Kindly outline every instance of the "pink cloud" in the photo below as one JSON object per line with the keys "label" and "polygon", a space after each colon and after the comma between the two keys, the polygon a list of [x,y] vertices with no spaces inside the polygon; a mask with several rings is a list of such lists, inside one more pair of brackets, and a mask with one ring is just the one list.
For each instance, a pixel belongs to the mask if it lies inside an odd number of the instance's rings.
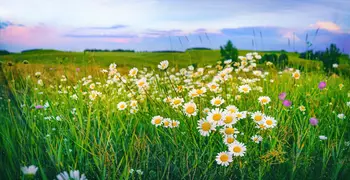
{"label": "pink cloud", "polygon": [[298,31],[299,30],[293,29],[281,28],[283,29],[279,29],[278,31],[279,33],[282,37],[283,38],[290,39],[292,41],[293,39],[297,42],[301,40],[297,35]]}
{"label": "pink cloud", "polygon": [[340,32],[341,30],[340,26],[339,26],[336,24],[332,22],[324,21],[319,21],[315,24],[311,24],[310,27],[314,28],[318,28],[323,29],[334,32]]}
{"label": "pink cloud", "polygon": [[284,32],[282,33],[282,37],[285,38],[292,40],[293,40],[293,37],[296,42],[301,40],[300,39],[297,35],[292,34],[294,33],[289,31],[288,32]]}
{"label": "pink cloud", "polygon": [[2,40],[4,43],[11,44],[18,44],[28,46],[39,46],[56,44],[62,42],[63,39],[60,39],[57,30],[44,26],[27,27],[25,26],[8,26],[8,27],[4,29],[0,29],[0,33],[2,36]]}

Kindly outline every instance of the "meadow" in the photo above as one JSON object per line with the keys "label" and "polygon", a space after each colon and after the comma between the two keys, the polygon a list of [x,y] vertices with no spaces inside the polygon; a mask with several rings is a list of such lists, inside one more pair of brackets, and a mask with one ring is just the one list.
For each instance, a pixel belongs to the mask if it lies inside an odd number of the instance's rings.
{"label": "meadow", "polygon": [[[220,57],[220,51],[207,51],[190,51],[183,53],[91,53],[63,52],[32,54],[18,54],[1,56],[2,66],[0,74],[1,86],[0,108],[2,124],[0,128],[0,142],[1,158],[0,179],[187,179],[347,179],[350,175],[350,87],[349,75],[337,74],[328,75],[322,72],[322,62],[299,59],[296,54],[289,53],[289,68],[281,69],[270,63],[258,63],[262,55],[267,52],[255,53],[240,51],[240,60],[236,62],[226,61],[222,64],[216,62]],[[338,68],[348,69],[348,64],[341,63]]]}

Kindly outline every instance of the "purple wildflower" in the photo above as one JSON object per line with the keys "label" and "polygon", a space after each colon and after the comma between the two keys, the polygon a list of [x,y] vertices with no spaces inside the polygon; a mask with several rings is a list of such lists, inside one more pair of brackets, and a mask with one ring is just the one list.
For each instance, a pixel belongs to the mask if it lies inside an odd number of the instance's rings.
{"label": "purple wildflower", "polygon": [[76,72],[80,72],[80,68],[76,68]]}
{"label": "purple wildflower", "polygon": [[321,90],[325,88],[326,86],[326,82],[323,81],[319,83],[318,88]]}
{"label": "purple wildflower", "polygon": [[314,117],[310,118],[310,124],[314,126],[316,126],[318,124],[318,120]]}
{"label": "purple wildflower", "polygon": [[283,103],[284,106],[289,107],[292,105],[292,102],[288,100],[284,100]]}
{"label": "purple wildflower", "polygon": [[34,107],[37,109],[41,109],[45,108],[41,105],[38,105]]}
{"label": "purple wildflower", "polygon": [[285,93],[287,92],[284,92],[280,93],[278,97],[279,97],[280,100],[284,100],[285,99],[287,94]]}

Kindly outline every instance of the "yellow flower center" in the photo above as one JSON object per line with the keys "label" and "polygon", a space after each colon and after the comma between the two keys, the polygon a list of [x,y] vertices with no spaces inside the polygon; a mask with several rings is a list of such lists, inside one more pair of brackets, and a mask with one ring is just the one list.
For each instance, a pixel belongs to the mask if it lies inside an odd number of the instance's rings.
{"label": "yellow flower center", "polygon": [[201,89],[197,89],[196,92],[198,95],[203,94],[203,90]]}
{"label": "yellow flower center", "polygon": [[231,113],[235,113],[237,111],[235,109],[231,109],[229,110]]}
{"label": "yellow flower center", "polygon": [[215,85],[211,85],[212,90],[213,89],[216,89],[218,87]]}
{"label": "yellow flower center", "polygon": [[300,77],[299,73],[295,73],[294,76],[294,78],[299,78]]}
{"label": "yellow flower center", "polygon": [[220,105],[221,104],[221,100],[217,99],[214,101],[215,106],[216,105]]}
{"label": "yellow flower center", "polygon": [[225,134],[226,134],[230,135],[234,133],[234,128],[226,128],[225,130]]}
{"label": "yellow flower center", "polygon": [[226,141],[226,142],[230,144],[234,142],[236,140],[234,138],[230,137],[228,137]]}
{"label": "yellow flower center", "polygon": [[266,99],[262,99],[261,102],[263,103],[267,103],[269,101]]}
{"label": "yellow flower center", "polygon": [[262,116],[260,115],[256,115],[254,119],[256,120],[254,121],[261,121],[262,120]]}
{"label": "yellow flower center", "polygon": [[266,120],[266,124],[268,125],[272,125],[273,123],[273,121],[271,120]]}
{"label": "yellow flower center", "polygon": [[181,103],[181,100],[180,99],[176,99],[175,101],[174,99],[174,104],[177,105]]}
{"label": "yellow flower center", "polygon": [[242,150],[240,146],[235,146],[233,149],[234,152],[237,153],[241,152],[241,150]]}
{"label": "yellow flower center", "polygon": [[140,81],[138,85],[141,86],[143,86],[145,83],[142,81]]}
{"label": "yellow flower center", "polygon": [[154,123],[155,121],[155,124],[160,124],[161,123],[161,119],[160,118],[156,118],[158,119],[155,119]]}
{"label": "yellow flower center", "polygon": [[125,108],[125,106],[126,105],[122,104],[120,106],[121,109]]}
{"label": "yellow flower center", "polygon": [[248,92],[248,88],[246,87],[244,87],[243,90],[244,92]]}
{"label": "yellow flower center", "polygon": [[213,115],[213,120],[215,121],[219,121],[221,118],[222,117],[221,114],[218,113]]}
{"label": "yellow flower center", "polygon": [[172,122],[172,126],[175,127],[177,126],[177,122],[173,121],[175,122]]}
{"label": "yellow flower center", "polygon": [[230,157],[226,154],[222,154],[220,157],[220,160],[223,162],[227,162],[229,158]]}
{"label": "yellow flower center", "polygon": [[169,121],[165,121],[164,124],[164,126],[169,126],[170,122],[169,124]]}
{"label": "yellow flower center", "polygon": [[205,131],[209,131],[211,128],[211,124],[209,122],[206,122],[202,123],[202,130]]}
{"label": "yellow flower center", "polygon": [[226,116],[224,122],[227,124],[231,123],[233,121],[233,117],[231,116]]}
{"label": "yellow flower center", "polygon": [[189,114],[193,114],[195,112],[195,108],[191,106],[190,106],[186,108],[186,112]]}
{"label": "yellow flower center", "polygon": [[242,117],[242,114],[237,114],[237,117],[240,118]]}

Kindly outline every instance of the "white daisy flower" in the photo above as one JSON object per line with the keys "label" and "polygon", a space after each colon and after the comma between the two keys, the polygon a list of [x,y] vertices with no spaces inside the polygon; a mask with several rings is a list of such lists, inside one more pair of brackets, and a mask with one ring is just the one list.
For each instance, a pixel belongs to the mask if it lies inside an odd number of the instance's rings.
{"label": "white daisy flower", "polygon": [[238,91],[241,93],[245,93],[246,94],[250,92],[251,91],[251,87],[250,86],[246,84],[246,85],[239,86]]}
{"label": "white daisy flower", "polygon": [[123,110],[127,108],[127,104],[124,102],[119,102],[117,105],[118,110]]}
{"label": "white daisy flower", "polygon": [[117,66],[115,63],[111,63],[113,64],[110,64],[109,68],[111,72],[112,71],[115,70]]}
{"label": "white daisy flower", "polygon": [[224,143],[227,145],[233,144],[236,140],[236,135],[227,135],[225,136],[224,137]]}
{"label": "white daisy flower", "polygon": [[265,116],[264,121],[265,121],[264,124],[266,127],[267,128],[273,128],[277,125],[277,121],[272,117],[268,116]]}
{"label": "white daisy flower", "polygon": [[163,126],[163,127],[168,128],[171,126],[171,121],[173,121],[169,118],[163,118],[162,122]]}
{"label": "white daisy flower", "polygon": [[148,86],[147,79],[146,78],[142,78],[136,81],[136,85],[141,89],[142,88],[147,88]]}
{"label": "white daisy flower", "polygon": [[262,96],[258,98],[258,100],[261,105],[265,105],[269,103],[271,100],[268,96]]}
{"label": "white daisy flower", "polygon": [[158,66],[159,69],[162,70],[166,70],[168,68],[169,64],[168,60],[164,60],[163,62],[162,60]]}
{"label": "white daisy flower", "polygon": [[337,116],[338,118],[343,120],[344,119],[347,117],[343,114],[338,114]]}
{"label": "white daisy flower", "polygon": [[184,101],[184,99],[179,97],[176,97],[171,100],[171,105],[175,108],[179,107],[180,106],[181,106]]}
{"label": "white daisy flower", "polygon": [[35,175],[38,169],[39,168],[34,165],[30,165],[32,166],[27,166],[29,167],[25,166],[21,167],[21,171],[22,171],[24,175]]}
{"label": "white daisy flower", "polygon": [[298,71],[295,71],[292,75],[293,78],[295,79],[299,79],[300,77],[300,71],[296,70]]}
{"label": "white daisy flower", "polygon": [[318,139],[323,140],[327,140],[328,138],[326,136],[322,135],[318,137],[320,138]]}
{"label": "white daisy flower", "polygon": [[79,170],[71,170],[69,174],[65,171],[61,173],[56,176],[58,180],[87,180],[87,179],[85,175],[86,174],[81,174],[81,177],[80,174]]}
{"label": "white daisy flower", "polygon": [[244,156],[246,150],[246,146],[244,144],[237,141],[236,141],[230,145],[229,146],[229,150],[232,154],[233,153],[234,156]]}
{"label": "white daisy flower", "polygon": [[231,126],[224,126],[220,131],[220,133],[224,134],[225,136],[237,134],[240,132],[235,128],[234,128]]}
{"label": "white daisy flower", "polygon": [[234,113],[232,113],[228,111],[226,111],[225,113],[224,111],[224,116],[222,121],[220,122],[223,122],[219,125],[223,125],[228,126],[236,124],[237,122],[236,114]]}
{"label": "white daisy flower", "polygon": [[198,121],[198,127],[196,127],[200,130],[199,131],[202,136],[209,136],[209,134],[210,132],[215,130],[216,126],[215,124],[207,120],[203,119],[202,119]]}
{"label": "white daisy flower", "polygon": [[218,165],[227,166],[232,162],[232,157],[231,153],[227,152],[221,152],[216,156],[216,160]]}
{"label": "white daisy flower", "polygon": [[216,97],[214,98],[210,101],[213,106],[217,106],[218,107],[222,105],[225,101],[226,100],[222,99],[219,95],[219,97]]}
{"label": "white daisy flower", "polygon": [[207,86],[211,92],[218,92],[219,88],[219,84],[218,84],[214,82],[210,82],[212,83],[208,83]]}
{"label": "white daisy flower", "polygon": [[197,114],[197,107],[195,103],[193,102],[189,102],[185,104],[184,103],[184,108],[183,110],[186,115],[190,117],[191,116],[196,116]]}
{"label": "white daisy flower", "polygon": [[154,116],[151,121],[151,123],[157,127],[161,125],[162,125],[163,121],[163,117],[159,116]]}
{"label": "white daisy flower", "polygon": [[262,141],[263,138],[259,135],[255,135],[251,137],[252,141],[258,144]]}
{"label": "white daisy flower", "polygon": [[209,113],[210,111],[210,109],[208,108],[204,108],[203,111],[205,114]]}
{"label": "white daisy flower", "polygon": [[129,76],[134,77],[137,75],[138,71],[139,70],[135,67],[133,68],[129,71]]}
{"label": "white daisy flower", "polygon": [[218,108],[214,109],[212,109],[208,114],[206,119],[211,122],[217,125],[217,124],[221,124],[220,120],[221,121],[222,121],[224,116],[223,112],[224,111]]}
{"label": "white daisy flower", "polygon": [[258,124],[264,123],[264,119],[265,115],[259,111],[252,113],[251,118],[255,121],[253,122],[260,123]]}
{"label": "white daisy flower", "polygon": [[226,110],[231,113],[235,113],[239,111],[239,109],[237,107],[233,105],[230,105],[226,107]]}
{"label": "white daisy flower", "polygon": [[246,118],[247,112],[243,111],[241,112],[237,112],[236,114],[236,118],[239,120]]}
{"label": "white daisy flower", "polygon": [[170,124],[170,128],[174,128],[179,127],[180,122],[176,120],[172,120]]}

